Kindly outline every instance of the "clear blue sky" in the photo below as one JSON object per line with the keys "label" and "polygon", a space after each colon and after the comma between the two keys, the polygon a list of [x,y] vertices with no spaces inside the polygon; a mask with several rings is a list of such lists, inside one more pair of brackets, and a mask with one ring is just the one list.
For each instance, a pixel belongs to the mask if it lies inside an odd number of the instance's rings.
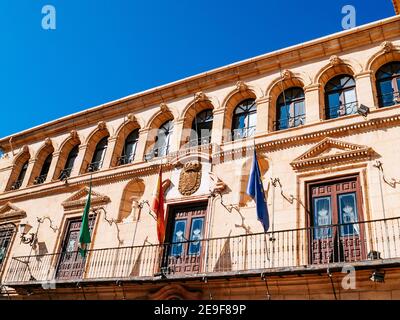
{"label": "clear blue sky", "polygon": [[[354,5],[357,11],[357,26],[394,15],[391,0],[368,1],[362,0],[337,1],[295,0],[276,1],[258,0],[170,0],[166,1],[110,0],[0,0],[0,32],[1,36],[0,69],[1,116],[0,137],[5,136],[90,107],[221,66],[336,32],[341,31],[341,8],[347,4]],[[54,5],[57,11],[57,29],[49,31],[41,28],[42,15],[41,10],[45,4]]]}

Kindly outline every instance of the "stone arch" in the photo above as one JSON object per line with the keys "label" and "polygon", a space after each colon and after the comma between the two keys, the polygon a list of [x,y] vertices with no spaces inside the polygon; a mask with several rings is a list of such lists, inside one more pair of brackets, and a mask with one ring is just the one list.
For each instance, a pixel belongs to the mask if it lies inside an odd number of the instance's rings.
{"label": "stone arch", "polygon": [[28,185],[34,184],[33,183],[35,179],[35,178],[39,176],[40,172],[42,169],[43,164],[44,164],[47,157],[55,151],[51,138],[47,138],[44,144],[40,147],[35,156],[34,163],[32,170],[31,175],[28,181]]}
{"label": "stone arch", "polygon": [[[253,160],[253,157],[249,157],[243,164],[241,168],[240,178],[239,199],[239,204],[238,202],[239,207],[243,207],[247,205],[248,202],[252,200],[252,198],[246,193],[248,181]],[[261,173],[262,181],[269,168],[269,163],[265,156],[258,154],[257,156],[260,169]]]}
{"label": "stone arch", "polygon": [[196,99],[196,98],[189,103],[184,110],[182,114],[181,119],[183,119],[183,129],[182,134],[181,141],[180,145],[187,143],[190,137],[190,133],[192,126],[193,120],[195,119],[196,115],[205,110],[214,110],[215,108],[212,102],[207,96],[200,99]]}
{"label": "stone arch", "polygon": [[[78,134],[74,129],[70,134],[68,138],[63,141],[58,151],[59,151],[59,155],[55,170],[53,177],[53,181],[54,180],[58,179],[61,172],[64,168],[66,164],[69,155],[73,148],[81,144],[81,141]],[[76,162],[75,165],[77,165]]]}
{"label": "stone arch", "polygon": [[241,102],[245,100],[251,98],[255,100],[262,97],[256,95],[256,91],[251,87],[240,81],[236,84],[236,88],[227,95],[223,102],[222,107],[224,109],[223,142],[231,141],[231,135],[233,114],[234,110],[238,105]]}
{"label": "stone arch", "polygon": [[[281,76],[275,79],[268,87],[266,91],[266,95],[269,99],[268,122],[268,131],[273,131],[274,121],[276,121],[277,113],[277,102],[278,98],[282,92],[288,89],[295,87],[299,87],[303,89],[303,92],[306,85],[306,80],[299,74],[293,74],[289,71],[287,72],[290,73],[286,76]],[[307,113],[307,105],[305,105],[305,109]],[[304,104],[307,104],[306,100]]]}
{"label": "stone arch", "polygon": [[343,60],[333,55],[330,59],[330,63],[319,70],[314,79],[314,82],[319,85],[319,109],[320,119],[325,119],[325,86],[330,80],[336,76],[343,75],[351,75],[354,79],[357,73],[361,72],[361,67],[356,66],[348,60]]}
{"label": "stone arch", "polygon": [[371,75],[371,85],[373,92],[375,106],[379,106],[378,95],[378,90],[376,86],[376,74],[379,69],[384,65],[391,62],[398,61],[400,62],[400,46],[394,46],[391,42],[387,41],[381,44],[381,49],[370,57],[367,62],[365,66],[365,70],[369,71]]}
{"label": "stone arch", "polygon": [[86,149],[81,166],[80,171],[81,175],[87,171],[88,166],[92,160],[93,155],[97,145],[101,140],[102,139],[108,136],[109,138],[110,134],[110,133],[105,123],[104,122],[100,122],[97,127],[88,137],[86,141]]}
{"label": "stone arch", "polygon": [[16,182],[25,163],[31,159],[31,156],[30,151],[28,146],[24,146],[15,157],[13,160],[13,168],[12,170],[5,190],[11,190],[12,186]]}
{"label": "stone arch", "polygon": [[144,193],[145,189],[145,185],[142,179],[135,179],[130,181],[129,181],[125,187],[123,192],[119,209],[118,217],[118,221],[133,221],[137,220],[137,216],[139,207],[138,206],[141,199]]}
{"label": "stone arch", "polygon": [[148,123],[147,127],[148,131],[146,142],[145,151],[146,154],[150,152],[154,145],[158,130],[164,123],[171,120],[174,121],[176,118],[173,113],[170,109],[169,107],[165,107],[155,114]]}
{"label": "stone arch", "polygon": [[117,130],[115,135],[116,139],[115,148],[114,148],[112,157],[111,162],[111,167],[113,167],[117,166],[118,162],[118,157],[120,157],[123,151],[123,150],[125,143],[126,138],[135,130],[140,130],[141,128],[139,121],[134,117],[128,117],[128,121],[124,121]]}

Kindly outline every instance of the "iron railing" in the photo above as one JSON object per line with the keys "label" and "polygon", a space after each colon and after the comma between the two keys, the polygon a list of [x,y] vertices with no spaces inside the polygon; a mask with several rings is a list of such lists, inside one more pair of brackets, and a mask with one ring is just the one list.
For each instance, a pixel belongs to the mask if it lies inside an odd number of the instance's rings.
{"label": "iron railing", "polygon": [[343,104],[333,106],[328,104],[326,108],[326,115],[327,119],[332,119],[340,117],[357,113],[358,107],[358,101],[353,101],[355,102],[351,102]]}
{"label": "iron railing", "polygon": [[305,124],[305,114],[301,114],[299,115],[278,120],[273,122],[274,129],[275,131],[280,130],[288,129],[289,128],[293,128]]}
{"label": "iron railing", "polygon": [[101,169],[103,165],[103,161],[96,161],[98,162],[93,162],[89,164],[87,168],[87,172],[95,172],[101,170]]}
{"label": "iron railing", "polygon": [[120,166],[133,163],[135,157],[135,153],[131,153],[133,154],[126,155],[119,157],[118,156],[117,162],[117,166]]}
{"label": "iron railing", "polygon": [[232,140],[237,140],[247,138],[253,136],[256,132],[256,126],[252,126],[250,127],[234,129],[233,128],[231,135],[232,133]]}
{"label": "iron railing", "polygon": [[17,180],[17,182],[16,180],[12,186],[11,185],[11,190],[17,190],[21,188],[23,181],[24,180]]}
{"label": "iron railing", "polygon": [[70,177],[72,172],[72,169],[74,168],[66,168],[61,171],[59,176],[59,180],[64,181]]}
{"label": "iron railing", "polygon": [[400,92],[396,91],[394,91],[392,92],[378,95],[379,102],[379,106],[382,107],[386,107],[395,105],[400,103]]}
{"label": "iron railing", "polygon": [[155,275],[174,276],[191,276],[222,273],[264,272],[269,269],[283,267],[303,267],[309,265],[327,265],[333,263],[351,263],[374,259],[391,259],[400,257],[400,217],[396,218],[287,230],[273,232],[252,234],[179,242],[161,245],[149,245],[89,250],[84,259],[78,252],[68,252],[33,256],[13,257],[3,280],[4,284],[19,284],[39,282],[68,280],[137,279],[152,279]]}
{"label": "iron railing", "polygon": [[41,175],[35,178],[34,182],[34,186],[35,185],[43,184],[46,181],[47,177],[48,174],[43,174],[45,175]]}

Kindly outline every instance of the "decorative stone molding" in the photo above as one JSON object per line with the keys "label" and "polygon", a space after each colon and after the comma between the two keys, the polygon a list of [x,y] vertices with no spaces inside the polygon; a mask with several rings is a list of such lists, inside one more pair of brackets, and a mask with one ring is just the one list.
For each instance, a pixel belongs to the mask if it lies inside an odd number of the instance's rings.
{"label": "decorative stone molding", "polygon": [[0,208],[0,222],[11,221],[16,220],[20,220],[26,217],[26,211],[22,210],[11,203],[9,202],[1,207]]}
{"label": "decorative stone molding", "polygon": [[339,65],[343,63],[343,60],[336,55],[332,55],[329,60],[329,62],[331,66],[335,66]]}
{"label": "decorative stone molding", "polygon": [[168,112],[170,111],[167,104],[165,103],[161,103],[160,106],[160,111],[163,112]]}
{"label": "decorative stone molding", "polygon": [[[89,193],[89,187],[86,186],[65,200],[62,204],[65,210],[72,210],[78,208],[84,207],[86,203],[87,197]],[[93,205],[104,205],[110,202],[111,201],[109,197],[92,190],[91,203]]]}
{"label": "decorative stone molding", "polygon": [[210,182],[210,192],[213,193],[221,193],[226,189],[227,185],[213,172],[209,172]]}
{"label": "decorative stone molding", "polygon": [[201,163],[197,161],[192,161],[184,164],[183,169],[181,170],[178,189],[181,194],[187,196],[194,194],[199,188],[201,183],[202,171],[201,169],[202,167]]}
{"label": "decorative stone molding", "polygon": [[78,139],[78,134],[76,130],[71,130],[70,133],[70,138],[74,140]]}
{"label": "decorative stone molding", "polygon": [[134,114],[133,113],[129,113],[127,116],[127,118],[128,122],[132,122],[136,121],[136,118]]}
{"label": "decorative stone molding", "polygon": [[45,146],[49,147],[50,146],[52,145],[52,142],[50,138],[48,136],[45,140]]}
{"label": "decorative stone molding", "polygon": [[200,102],[204,101],[209,100],[206,94],[205,93],[200,91],[201,92],[197,92],[195,95],[194,101],[196,102]]}
{"label": "decorative stone molding", "polygon": [[343,162],[358,162],[363,161],[375,154],[372,148],[334,139],[327,137],[309,150],[290,163],[294,170],[299,170],[326,164],[331,164]]}
{"label": "decorative stone molding", "polygon": [[106,122],[104,121],[100,121],[97,126],[98,130],[105,130],[107,127]]}
{"label": "decorative stone molding", "polygon": [[281,76],[282,80],[286,81],[292,79],[293,77],[293,72],[287,69],[285,69],[281,74]]}
{"label": "decorative stone molding", "polygon": [[236,87],[239,92],[242,92],[248,90],[248,85],[243,81],[239,81],[236,83]]}
{"label": "decorative stone molding", "polygon": [[389,52],[393,51],[394,47],[393,43],[390,41],[383,41],[385,42],[381,43],[380,47],[381,47],[383,52],[386,53],[391,53]]}

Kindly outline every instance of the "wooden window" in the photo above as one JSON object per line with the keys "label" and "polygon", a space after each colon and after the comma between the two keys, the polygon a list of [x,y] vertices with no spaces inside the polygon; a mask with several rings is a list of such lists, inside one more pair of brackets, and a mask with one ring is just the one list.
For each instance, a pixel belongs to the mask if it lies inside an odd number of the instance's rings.
{"label": "wooden window", "polygon": [[400,103],[400,62],[391,62],[381,67],[376,74],[376,83],[378,94],[379,102],[379,106],[382,107],[391,106]]}
{"label": "wooden window", "polygon": [[357,104],[356,90],[355,81],[353,77],[349,75],[340,75],[335,77],[328,82],[325,87],[326,118],[327,119],[332,119],[347,115],[353,114],[357,112],[358,105]]}
{"label": "wooden window", "polygon": [[246,138],[255,135],[257,116],[257,109],[255,99],[248,99],[241,102],[234,110],[232,122],[232,139],[235,140]]}
{"label": "wooden window", "polygon": [[286,90],[279,95],[277,102],[277,118],[274,124],[275,130],[281,130],[298,126],[304,124],[305,120],[305,103],[304,92],[302,88],[297,87],[293,87]]}

